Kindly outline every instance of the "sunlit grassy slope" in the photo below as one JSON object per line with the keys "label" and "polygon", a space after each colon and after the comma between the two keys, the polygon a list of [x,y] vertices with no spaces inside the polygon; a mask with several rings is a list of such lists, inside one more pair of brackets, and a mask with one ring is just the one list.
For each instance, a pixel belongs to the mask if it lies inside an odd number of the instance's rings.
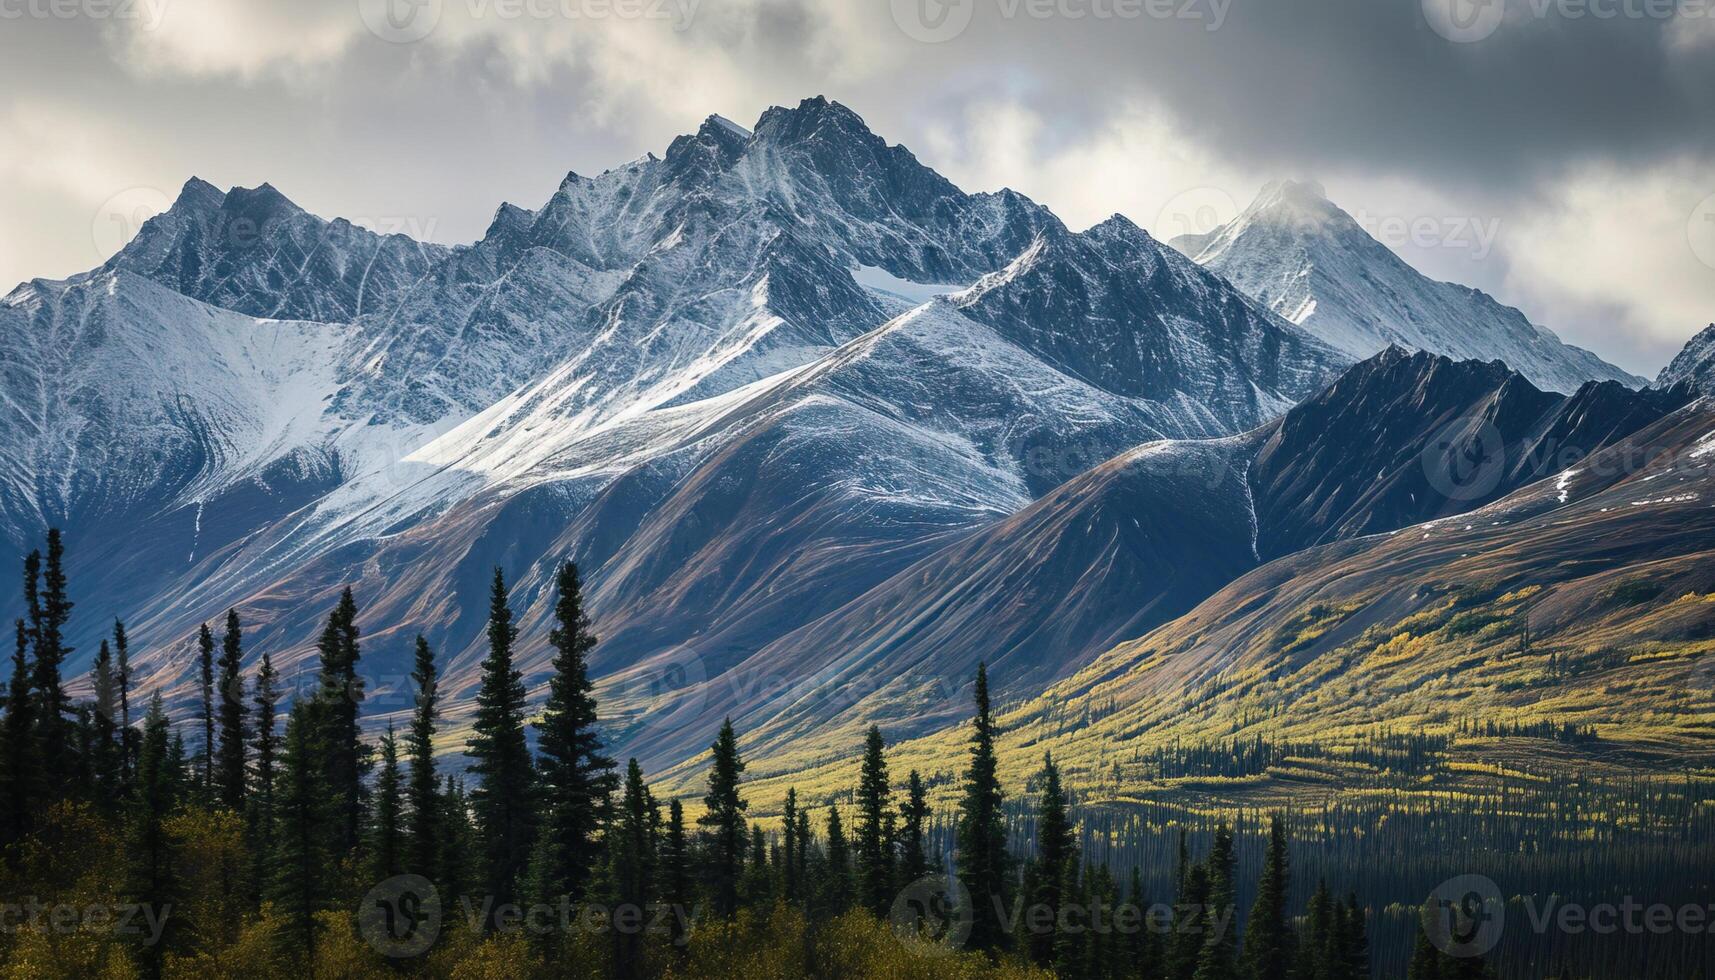
{"label": "sunlit grassy slope", "polygon": [[[1629,779],[1634,776],[1715,775],[1715,488],[1707,465],[1715,460],[1715,412],[1699,409],[1676,414],[1575,469],[1465,516],[1296,554],[1244,576],[1175,622],[1111,650],[1040,696],[1002,708],[1003,780],[1019,791],[1050,749],[1086,802],[1172,800],[1193,809],[1316,804],[1384,791],[1393,799]],[[839,760],[801,758],[791,745],[745,742],[754,814],[766,820],[791,785],[815,804],[842,798],[856,782],[856,754]],[[896,746],[889,755],[896,774],[918,768],[930,779],[940,805],[955,799],[969,728],[961,726]],[[1232,742],[1263,747],[1236,773],[1200,765],[1192,749],[1230,758]],[[701,766],[669,772],[665,791],[692,797],[701,789]]]}

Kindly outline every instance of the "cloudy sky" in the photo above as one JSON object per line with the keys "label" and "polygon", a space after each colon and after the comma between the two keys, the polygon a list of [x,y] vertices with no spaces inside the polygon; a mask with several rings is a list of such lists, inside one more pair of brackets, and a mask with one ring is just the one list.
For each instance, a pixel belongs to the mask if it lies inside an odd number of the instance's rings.
{"label": "cloudy sky", "polygon": [[309,210],[453,244],[479,236],[500,200],[538,207],[569,169],[589,174],[654,151],[716,112],[747,125],[766,107],[821,93],[853,107],[876,130],[971,191],[1011,186],[1049,205],[1078,228],[1120,211],[1164,238],[1230,216],[1275,176],[1319,178],[1334,200],[1427,273],[1480,287],[1626,368],[1652,376],[1715,312],[1715,0],[290,0],[0,0],[0,282],[63,276],[97,265],[194,173],[223,187],[270,182]]}

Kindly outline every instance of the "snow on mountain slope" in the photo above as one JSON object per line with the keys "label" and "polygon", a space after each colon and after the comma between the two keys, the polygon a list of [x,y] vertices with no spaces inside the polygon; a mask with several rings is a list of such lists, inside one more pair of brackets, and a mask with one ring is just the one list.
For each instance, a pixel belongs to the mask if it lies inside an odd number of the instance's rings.
{"label": "snow on mountain slope", "polygon": [[1183,236],[1171,243],[1198,263],[1220,274],[1279,314],[1355,358],[1366,358],[1393,343],[1458,359],[1501,360],[1543,388],[1570,393],[1589,380],[1612,380],[1637,388],[1645,383],[1587,351],[1564,343],[1558,337],[1478,290],[1425,277],[1368,234],[1352,217],[1327,200],[1319,185],[1286,181],[1269,184],[1239,218],[1205,235]]}
{"label": "snow on mountain slope", "polygon": [[1688,384],[1704,395],[1715,393],[1715,324],[1711,324],[1693,338],[1660,374],[1656,383],[1657,387],[1668,388],[1681,384]]}
{"label": "snow on mountain slope", "polygon": [[[155,420],[179,438],[247,448],[212,465],[156,458],[150,485],[98,525],[68,522],[81,581],[133,623],[163,684],[183,679],[182,645],[198,623],[236,605],[253,625],[251,651],[272,650],[283,670],[307,664],[316,621],[341,586],[352,583],[365,610],[366,662],[383,674],[406,663],[418,628],[446,654],[451,681],[473,679],[491,566],[506,567],[523,623],[540,640],[552,565],[570,556],[584,564],[603,645],[600,669],[621,681],[695,640],[717,666],[804,626],[956,537],[1002,520],[1091,465],[1150,439],[1221,436],[1253,427],[1318,389],[1349,360],[1119,218],[1077,235],[1021,194],[965,194],[837,104],[818,99],[766,113],[751,132],[714,118],[666,150],[589,179],[571,174],[537,211],[502,205],[481,242],[449,251],[417,278],[396,271],[385,302],[351,290],[350,262],[308,262],[297,279],[208,233],[223,210],[302,214],[266,190],[225,194],[193,184],[128,254],[154,284],[121,267],[107,273],[171,297],[168,287],[255,309],[351,310],[356,318],[299,345],[303,376],[290,399],[273,382],[232,381],[286,415],[203,412]],[[185,361],[137,356],[140,391],[198,374],[199,319],[174,313]],[[4,501],[8,540],[25,547],[53,515],[33,482]],[[63,510],[81,514],[121,472],[88,454]],[[152,445],[147,430],[115,425],[101,432],[110,457]],[[124,307],[102,322],[117,335],[149,335],[147,319]],[[6,376],[5,397],[25,404],[43,371]],[[286,328],[237,316],[226,330],[263,337]],[[546,652],[532,639],[523,659],[538,680]],[[16,318],[1,324],[10,343],[28,328]],[[469,692],[452,682],[455,718]]]}
{"label": "snow on mountain slope", "polygon": [[340,218],[329,222],[303,211],[270,185],[222,192],[203,180],[191,178],[170,210],[144,223],[137,236],[102,268],[137,272],[193,298],[250,315],[340,323],[389,308],[401,294],[448,255],[446,247],[418,242],[402,234],[379,234]]}

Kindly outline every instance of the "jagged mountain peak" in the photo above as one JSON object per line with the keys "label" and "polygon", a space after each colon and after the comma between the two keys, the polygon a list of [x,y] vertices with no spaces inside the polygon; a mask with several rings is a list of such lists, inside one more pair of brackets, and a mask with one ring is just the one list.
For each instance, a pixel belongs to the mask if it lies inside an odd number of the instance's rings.
{"label": "jagged mountain peak", "polygon": [[[1585,350],[1563,343],[1556,335],[1476,289],[1425,277],[1328,198],[1320,185],[1309,181],[1278,181],[1268,184],[1243,213],[1210,233],[1177,237],[1171,244],[1194,261],[1220,274],[1283,317],[1355,358],[1364,358],[1391,344],[1437,352],[1457,359],[1502,360],[1541,387],[1570,393],[1589,380],[1614,380],[1637,387],[1644,382]],[[1446,234],[1474,237],[1480,232],[1469,224],[1449,225]]]}

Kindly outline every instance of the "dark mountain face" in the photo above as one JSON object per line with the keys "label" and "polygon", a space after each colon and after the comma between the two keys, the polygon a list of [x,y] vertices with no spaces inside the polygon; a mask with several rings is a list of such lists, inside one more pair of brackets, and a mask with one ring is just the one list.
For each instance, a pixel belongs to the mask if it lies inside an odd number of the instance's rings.
{"label": "dark mountain face", "polygon": [[1661,373],[1656,382],[1658,388],[1667,388],[1686,383],[1702,394],[1715,394],[1715,324],[1711,324],[1690,341],[1675,358]]}

